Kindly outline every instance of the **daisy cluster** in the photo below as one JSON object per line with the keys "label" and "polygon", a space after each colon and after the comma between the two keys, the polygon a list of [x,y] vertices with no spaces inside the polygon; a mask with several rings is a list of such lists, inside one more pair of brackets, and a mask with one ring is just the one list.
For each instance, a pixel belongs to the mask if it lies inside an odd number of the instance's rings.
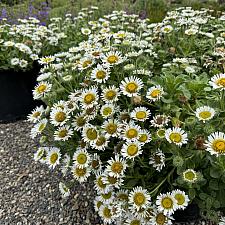
{"label": "daisy cluster", "polygon": [[[190,8],[180,8],[169,13],[161,23],[151,24],[149,20],[141,20],[135,15],[128,15],[122,11],[115,11],[94,21],[90,21],[80,29],[83,41],[65,51],[51,56],[40,58],[39,62],[44,65],[38,78],[38,83],[33,91],[34,99],[42,99],[48,107],[40,106],[33,110],[27,119],[34,124],[31,133],[32,138],[40,138],[40,146],[35,154],[35,160],[46,164],[53,169],[58,166],[62,169],[62,173],[81,183],[87,181],[89,177],[93,178],[96,192],[95,209],[106,224],[144,225],[171,225],[175,211],[183,210],[192,202],[197,202],[203,215],[218,222],[218,210],[224,211],[225,179],[224,173],[225,165],[225,141],[224,124],[225,102],[225,80],[223,55],[214,53],[218,47],[222,49],[225,15],[214,17],[209,10],[194,11]],[[69,195],[70,180],[67,185],[60,182],[59,187],[64,197]]]}

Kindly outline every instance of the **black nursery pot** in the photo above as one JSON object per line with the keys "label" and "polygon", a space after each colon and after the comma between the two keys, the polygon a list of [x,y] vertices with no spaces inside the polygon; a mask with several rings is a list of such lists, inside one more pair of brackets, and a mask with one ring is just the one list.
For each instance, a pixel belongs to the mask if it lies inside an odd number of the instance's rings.
{"label": "black nursery pot", "polygon": [[36,78],[41,68],[36,65],[34,65],[33,69],[25,72],[21,71],[16,72],[12,70],[0,71],[0,122],[11,122],[20,119],[25,119],[27,116],[36,106],[41,104],[41,102],[33,100],[32,91],[36,83]]}
{"label": "black nursery pot", "polygon": [[174,212],[173,216],[176,222],[194,222],[199,220],[200,218],[200,211],[198,205],[194,203],[193,203],[189,205],[188,205],[186,209],[184,210],[179,210],[175,211],[175,214]]}

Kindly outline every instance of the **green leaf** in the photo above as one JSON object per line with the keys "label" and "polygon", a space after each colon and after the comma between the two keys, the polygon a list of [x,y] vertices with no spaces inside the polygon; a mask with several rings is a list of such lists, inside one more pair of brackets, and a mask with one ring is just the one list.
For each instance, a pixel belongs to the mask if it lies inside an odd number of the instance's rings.
{"label": "green leaf", "polygon": [[200,199],[205,200],[208,198],[208,195],[204,193],[200,193],[199,195]]}
{"label": "green leaf", "polygon": [[209,188],[213,190],[219,190],[218,181],[215,179],[211,179],[213,180],[210,180],[209,184]]}
{"label": "green leaf", "polygon": [[207,198],[206,201],[206,207],[207,209],[211,209],[211,208],[213,204],[213,199],[211,198]]}
{"label": "green leaf", "polygon": [[190,188],[188,192],[188,194],[191,200],[193,200],[195,198],[196,194],[196,193],[195,189],[191,188]]}
{"label": "green leaf", "polygon": [[220,168],[216,167],[211,167],[210,170],[210,176],[213,178],[220,178],[221,174],[222,176],[222,170],[221,172]]}

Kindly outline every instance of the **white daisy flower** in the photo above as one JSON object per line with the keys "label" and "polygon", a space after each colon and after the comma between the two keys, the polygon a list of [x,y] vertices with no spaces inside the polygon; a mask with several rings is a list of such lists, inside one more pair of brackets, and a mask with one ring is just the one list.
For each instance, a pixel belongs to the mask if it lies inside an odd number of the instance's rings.
{"label": "white daisy flower", "polygon": [[47,154],[47,158],[46,160],[48,165],[49,163],[49,167],[53,169],[55,168],[55,166],[59,164],[59,161],[61,157],[60,149],[55,147],[51,147],[48,152]]}
{"label": "white daisy flower", "polygon": [[183,210],[187,207],[190,200],[189,199],[188,195],[186,195],[184,191],[178,190],[173,190],[171,194],[177,201],[178,209],[183,209]]}
{"label": "white daisy flower", "polygon": [[129,97],[133,97],[138,95],[139,91],[143,88],[143,81],[139,78],[132,76],[130,77],[126,77],[121,83],[120,88],[123,94]]}
{"label": "white daisy flower", "polygon": [[110,73],[109,68],[105,67],[107,66],[103,66],[101,65],[99,63],[95,69],[94,68],[91,74],[91,78],[98,83],[104,83],[108,80],[110,76],[109,77]]}
{"label": "white daisy flower", "polygon": [[102,135],[99,135],[95,142],[92,142],[90,143],[91,147],[95,149],[104,151],[107,146],[108,146],[109,140],[105,135],[101,134]]}
{"label": "white daisy flower", "polygon": [[111,66],[119,64],[123,62],[124,62],[125,58],[122,57],[120,52],[116,51],[111,51],[105,54],[102,54],[101,58],[103,63],[105,63]]}
{"label": "white daisy flower", "polygon": [[195,114],[196,116],[199,120],[204,122],[213,118],[215,114],[215,110],[212,108],[208,106],[203,106],[198,108],[197,107]]}
{"label": "white daisy flower", "polygon": [[156,170],[160,172],[165,165],[165,156],[163,152],[159,149],[150,157],[150,159],[149,164],[153,166]]}
{"label": "white daisy flower", "polygon": [[150,100],[151,101],[156,101],[160,99],[164,93],[164,92],[163,88],[159,85],[155,85],[157,86],[154,86],[148,89],[146,96],[146,98]]}
{"label": "white daisy flower", "polygon": [[127,159],[133,159],[133,161],[135,157],[141,154],[142,154],[142,150],[141,148],[142,146],[140,142],[136,141],[130,141],[123,144],[121,151],[122,156]]}
{"label": "white daisy flower", "polygon": [[33,98],[35,99],[39,99],[43,97],[49,92],[50,92],[51,88],[52,88],[52,84],[51,84],[47,82],[43,81],[41,82],[35,86],[34,90],[33,91]]}
{"label": "white daisy flower", "polygon": [[112,176],[107,173],[108,174],[104,174],[104,177],[102,179],[104,184],[106,184],[108,188],[113,189],[113,190],[116,189],[120,189],[122,185],[124,180],[123,179],[122,177],[118,177]]}
{"label": "white daisy flower", "polygon": [[128,218],[127,218],[124,224],[125,225],[145,225],[146,224],[142,218],[139,218],[132,216]]}
{"label": "white daisy flower", "polygon": [[64,198],[68,197],[70,194],[70,190],[69,189],[64,183],[60,182],[59,185],[59,189],[62,196]]}
{"label": "white daisy flower", "polygon": [[221,217],[218,225],[225,225],[225,217]]}
{"label": "white daisy flower", "polygon": [[130,140],[135,140],[139,139],[140,135],[141,128],[138,124],[137,126],[132,120],[131,122],[128,123],[130,124],[124,124],[125,127],[121,130],[122,132],[122,136],[123,134],[122,138],[125,140],[132,141]]}
{"label": "white daisy flower", "polygon": [[35,161],[39,161],[44,155],[46,155],[49,149],[48,147],[39,147],[37,151],[37,152],[34,153],[34,159]]}
{"label": "white daisy flower", "polygon": [[90,67],[94,64],[94,59],[93,59],[89,57],[86,57],[82,58],[79,62],[77,66],[78,66],[78,69],[82,71]]}
{"label": "white daisy flower", "polygon": [[58,107],[59,108],[52,108],[51,112],[50,113],[50,120],[53,125],[57,126],[61,126],[65,124],[68,120],[70,117],[70,116],[67,111]]}
{"label": "white daisy flower", "polygon": [[134,189],[129,193],[129,198],[128,196],[130,207],[135,209],[138,210],[147,208],[151,203],[151,199],[150,195],[147,190],[139,186],[139,187],[132,188]]}
{"label": "white daisy flower", "polygon": [[73,131],[69,126],[65,125],[60,127],[54,132],[54,139],[57,141],[66,141],[73,135]]}
{"label": "white daisy flower", "polygon": [[198,175],[196,171],[192,169],[188,169],[184,171],[182,175],[184,181],[188,182],[189,183],[195,183],[198,179]]}
{"label": "white daisy flower", "polygon": [[164,215],[162,211],[154,210],[153,215],[150,220],[150,224],[153,225],[170,225],[174,224],[172,222],[173,218],[172,217],[168,215]]}
{"label": "white daisy flower", "polygon": [[78,114],[77,114],[73,120],[72,125],[74,128],[74,130],[78,131],[82,130],[84,126],[88,123],[88,120],[85,115],[84,115],[80,113]]}
{"label": "white daisy flower", "polygon": [[90,166],[92,170],[92,172],[94,172],[96,174],[102,170],[102,163],[100,157],[97,153],[94,153],[91,158],[90,165]]}
{"label": "white daisy flower", "polygon": [[115,156],[115,159],[111,158],[111,159],[107,161],[108,164],[106,168],[106,171],[110,176],[119,177],[123,176],[127,166],[126,160],[122,159],[117,153]]}
{"label": "white daisy flower", "polygon": [[38,106],[31,112],[32,113],[28,115],[28,121],[33,123],[37,123],[41,118],[41,117],[45,110],[43,106],[41,105],[42,106]]}
{"label": "white daisy flower", "polygon": [[141,131],[140,129],[138,141],[142,144],[145,145],[143,144],[149,143],[152,139],[151,140],[151,135],[147,130],[143,129]]}
{"label": "white daisy flower", "polygon": [[173,27],[170,25],[168,25],[161,28],[162,33],[167,33],[165,34],[172,32],[173,31]]}
{"label": "white daisy flower", "polygon": [[100,206],[99,211],[99,215],[102,219],[105,224],[112,224],[115,220],[115,214],[114,214],[112,206],[111,208],[110,205],[106,204],[104,204]]}
{"label": "white daisy flower", "polygon": [[10,62],[12,66],[18,65],[20,61],[19,58],[12,58]]}
{"label": "white daisy flower", "polygon": [[45,56],[47,57],[43,57],[38,60],[38,62],[42,65],[46,65],[52,63],[54,61],[55,61],[56,58],[53,56]]}
{"label": "white daisy flower", "polygon": [[214,75],[211,79],[211,81],[209,81],[209,85],[211,85],[213,89],[216,89],[225,90],[225,74],[216,74],[218,75]]}
{"label": "white daisy flower", "polygon": [[81,33],[85,35],[87,35],[91,34],[91,30],[87,28],[81,28]]}
{"label": "white daisy flower", "polygon": [[131,117],[135,120],[144,122],[142,121],[144,121],[148,119],[148,118],[151,114],[149,110],[145,107],[139,107],[135,108],[131,113]]}
{"label": "white daisy flower", "polygon": [[86,124],[83,129],[82,134],[83,140],[88,143],[91,143],[96,141],[99,135],[99,133],[96,127],[90,124]]}
{"label": "white daisy flower", "polygon": [[169,215],[169,216],[173,214],[178,208],[177,201],[170,193],[166,193],[168,194],[162,194],[158,195],[156,199],[156,203],[158,211],[163,212],[164,215]]}
{"label": "white daisy flower", "polygon": [[38,135],[42,133],[46,127],[46,126],[48,122],[49,121],[45,118],[41,120],[36,124],[34,126],[31,130],[31,137],[34,138]]}
{"label": "white daisy flower", "polygon": [[120,125],[118,120],[114,119],[107,119],[109,120],[105,120],[102,126],[102,127],[104,130],[107,137],[118,137],[120,129]]}
{"label": "white daisy flower", "polygon": [[65,154],[62,159],[62,165],[61,169],[63,176],[65,176],[67,172],[70,167],[71,158],[70,157],[68,154]]}
{"label": "white daisy flower", "polygon": [[96,212],[98,212],[101,205],[102,206],[103,205],[103,201],[99,200],[101,199],[100,196],[96,196],[94,200],[94,208]]}
{"label": "white daisy flower", "polygon": [[215,132],[208,136],[208,140],[206,142],[205,147],[206,145],[206,150],[210,152],[211,155],[222,156],[220,155],[225,155],[225,133],[221,132]]}
{"label": "white daisy flower", "polygon": [[103,180],[104,174],[100,173],[97,173],[94,181],[94,187],[98,194],[99,193],[107,193],[111,190],[108,185],[103,182]]}
{"label": "white daisy flower", "polygon": [[73,177],[79,182],[82,183],[86,181],[87,181],[88,177],[91,175],[91,171],[89,167],[85,167],[81,168],[76,165],[73,165],[72,169],[71,169]]}
{"label": "white daisy flower", "polygon": [[170,143],[173,143],[179,146],[180,147],[183,145],[181,144],[186,144],[188,139],[187,138],[187,133],[185,131],[178,127],[174,127],[171,129],[172,128],[168,128],[165,132],[165,136],[166,140]]}
{"label": "white daisy flower", "polygon": [[98,104],[98,92],[96,87],[90,87],[92,88],[86,89],[83,90],[79,99],[81,103],[83,108],[89,108],[93,107],[93,106]]}
{"label": "white daisy flower", "polygon": [[88,167],[90,162],[91,156],[90,158],[90,154],[89,154],[86,149],[77,148],[77,149],[74,154],[73,157],[73,164],[79,168],[81,168]]}
{"label": "white daisy flower", "polygon": [[120,94],[119,91],[118,87],[117,89],[114,85],[110,86],[108,88],[104,88],[102,91],[102,92],[101,96],[104,102],[107,103],[112,103],[118,101],[118,98]]}
{"label": "white daisy flower", "polygon": [[169,121],[169,117],[165,115],[156,115],[156,117],[155,115],[151,121],[150,121],[153,127],[157,127],[159,128],[163,127],[167,125]]}
{"label": "white daisy flower", "polygon": [[114,104],[108,103],[109,104],[102,105],[100,112],[103,118],[107,118],[112,117],[117,109],[116,109]]}

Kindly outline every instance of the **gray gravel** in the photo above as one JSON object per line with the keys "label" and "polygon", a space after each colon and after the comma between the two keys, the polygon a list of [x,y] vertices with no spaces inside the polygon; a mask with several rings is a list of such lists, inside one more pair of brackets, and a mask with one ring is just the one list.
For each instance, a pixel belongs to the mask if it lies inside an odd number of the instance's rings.
{"label": "gray gravel", "polygon": [[[51,172],[47,166],[45,166],[38,162],[36,163],[33,159],[33,154],[37,145],[29,136],[31,127],[29,123],[25,121],[18,121],[14,123],[0,124],[0,225],[79,225],[101,225],[101,223],[93,208],[93,199],[94,195],[92,186],[88,184],[81,185],[77,184],[71,191],[71,196],[65,200],[61,198],[61,195],[58,189],[58,183],[63,179],[57,171]],[[208,222],[206,223],[182,223],[179,225],[200,224],[213,224]]]}
{"label": "gray gravel", "polygon": [[29,136],[31,127],[31,125],[24,121],[18,121],[18,122],[6,124],[0,124],[0,225],[27,225],[25,224],[34,225],[58,225],[62,224],[71,225],[101,224],[93,208],[93,194],[91,185],[87,184],[81,186],[77,183],[71,191],[71,196],[66,200],[61,198],[61,195],[58,189],[58,184],[62,179],[57,172],[52,172],[45,166],[33,160],[33,154],[37,145]]}

